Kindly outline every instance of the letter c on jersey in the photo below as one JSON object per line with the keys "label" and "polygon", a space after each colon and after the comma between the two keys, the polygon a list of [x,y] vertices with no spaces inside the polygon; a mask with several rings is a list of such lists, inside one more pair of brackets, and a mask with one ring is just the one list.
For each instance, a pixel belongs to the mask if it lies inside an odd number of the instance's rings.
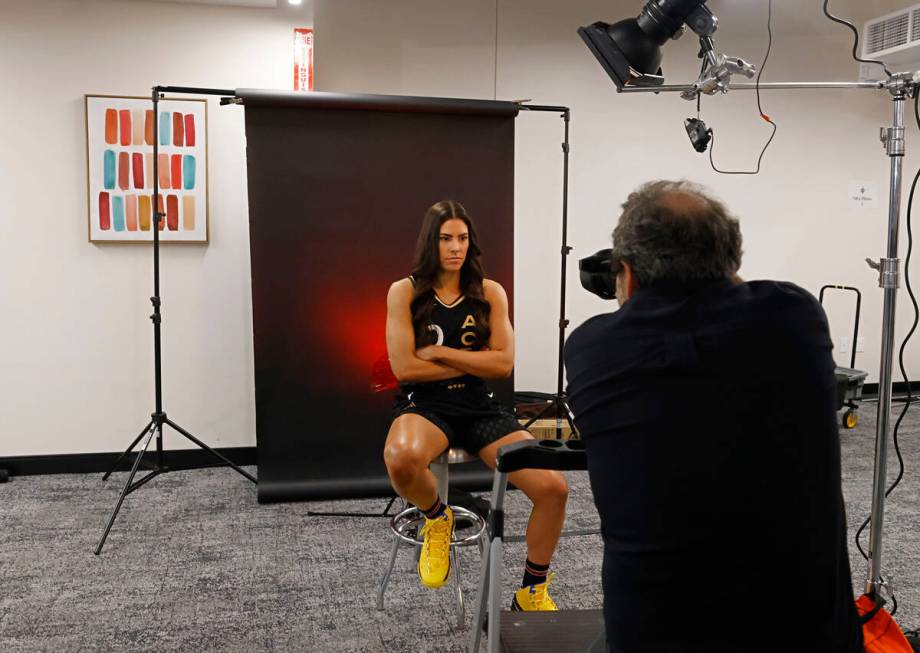
{"label": "letter c on jersey", "polygon": [[433,324],[428,325],[428,329],[436,332],[437,336],[436,340],[435,345],[443,345],[444,339],[444,333],[442,329],[439,325]]}

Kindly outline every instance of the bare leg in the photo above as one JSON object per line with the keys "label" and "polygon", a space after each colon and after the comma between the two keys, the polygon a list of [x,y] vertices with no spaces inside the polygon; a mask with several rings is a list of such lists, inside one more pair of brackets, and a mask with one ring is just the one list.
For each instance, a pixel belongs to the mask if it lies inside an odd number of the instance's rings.
{"label": "bare leg", "polygon": [[[509,474],[509,480],[527,495],[533,503],[533,507],[526,532],[526,538],[529,560],[537,564],[549,564],[555,549],[564,524],[568,489],[565,478],[560,472],[552,470],[524,469]],[[497,452],[500,447],[522,440],[534,438],[526,431],[522,430],[507,435],[480,450],[478,455],[490,468],[495,469]]]}
{"label": "bare leg", "polygon": [[384,458],[392,486],[400,496],[423,510],[430,508],[437,499],[437,485],[435,477],[428,468],[430,462],[448,447],[449,443],[444,432],[427,419],[417,414],[407,413],[395,419],[390,427],[384,450]]}

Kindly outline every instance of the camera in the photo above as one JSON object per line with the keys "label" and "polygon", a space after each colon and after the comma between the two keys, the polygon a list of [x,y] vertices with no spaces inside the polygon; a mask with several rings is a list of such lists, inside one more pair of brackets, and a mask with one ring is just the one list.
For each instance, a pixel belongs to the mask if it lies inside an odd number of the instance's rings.
{"label": "camera", "polygon": [[597,252],[593,255],[579,260],[580,281],[583,287],[590,292],[604,299],[616,299],[616,272],[617,262],[613,256],[612,249],[608,248]]}

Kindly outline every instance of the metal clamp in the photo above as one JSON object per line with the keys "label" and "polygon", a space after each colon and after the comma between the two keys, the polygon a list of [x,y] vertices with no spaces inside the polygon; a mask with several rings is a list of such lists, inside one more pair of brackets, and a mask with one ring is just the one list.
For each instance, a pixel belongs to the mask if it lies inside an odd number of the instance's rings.
{"label": "metal clamp", "polygon": [[883,605],[887,603],[893,595],[893,588],[891,582],[882,576],[878,576],[868,583],[867,582],[866,592],[875,595],[877,605]]}
{"label": "metal clamp", "polygon": [[896,258],[882,258],[880,261],[879,287],[884,288],[899,288],[900,284],[899,267],[900,259]]}
{"label": "metal clamp", "polygon": [[900,288],[899,264],[901,259],[895,258],[883,258],[878,262],[866,257],[865,260],[869,267],[879,271],[879,287],[884,288]]}
{"label": "metal clamp", "polygon": [[906,72],[896,73],[890,76],[888,80],[880,84],[881,87],[886,87],[895,99],[913,98],[920,83],[920,72],[915,71],[913,72]]}
{"label": "metal clamp", "polygon": [[882,127],[880,130],[880,140],[885,147],[888,156],[904,156],[905,152],[905,131],[903,127]]}

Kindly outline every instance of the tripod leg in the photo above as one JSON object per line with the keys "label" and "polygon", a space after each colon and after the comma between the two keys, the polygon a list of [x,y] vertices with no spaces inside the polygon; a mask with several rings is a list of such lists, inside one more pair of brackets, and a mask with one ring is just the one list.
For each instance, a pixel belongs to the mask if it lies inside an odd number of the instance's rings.
{"label": "tripod leg", "polygon": [[390,516],[389,511],[398,497],[395,494],[389,501],[388,503],[381,513],[357,513],[329,511],[307,511],[307,516],[330,517],[345,517],[368,518],[386,517]]}
{"label": "tripod leg", "polygon": [[381,516],[389,516],[389,511],[395,502],[397,498],[397,495],[394,495],[389,501],[389,502],[382,512]]}
{"label": "tripod leg", "polygon": [[555,401],[549,401],[543,409],[536,415],[525,423],[521,428],[526,430],[534,423],[538,420],[545,416],[552,408],[556,407]]}
{"label": "tripod leg", "polygon": [[153,436],[158,427],[152,423],[149,428],[141,450],[138,453],[129,476],[115,507],[111,515],[101,539],[95,551],[95,555],[99,555],[122,504],[132,484],[133,479],[138,469],[142,458],[146,452]]}
{"label": "tripod leg", "polygon": [[560,397],[559,402],[565,413],[565,418],[570,428],[571,436],[572,439],[581,439],[580,433],[574,423],[574,415],[571,410],[565,397]]}
{"label": "tripod leg", "polygon": [[150,420],[144,428],[127,449],[125,452],[123,452],[115,462],[110,470],[103,476],[102,480],[104,483],[117,468],[120,463],[133,449],[138,443],[144,435],[150,428],[154,420]]}
{"label": "tripod leg", "polygon": [[231,461],[223,455],[210,447],[182,428],[167,418],[163,421],[178,432],[197,445],[215,456],[231,467],[237,472],[252,482],[257,484],[257,479]]}

